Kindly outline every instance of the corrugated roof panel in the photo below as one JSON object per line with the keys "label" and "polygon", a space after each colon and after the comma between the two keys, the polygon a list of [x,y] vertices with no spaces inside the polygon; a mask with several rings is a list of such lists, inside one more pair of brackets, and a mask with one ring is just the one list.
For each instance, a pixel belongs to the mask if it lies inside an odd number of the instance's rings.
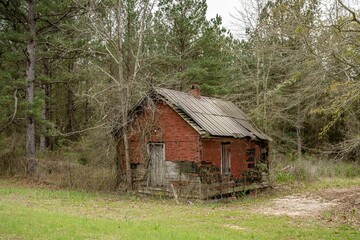
{"label": "corrugated roof panel", "polygon": [[205,131],[209,132],[209,134],[217,136],[225,136],[226,132],[221,129],[222,128],[217,127],[218,123],[209,118],[212,115],[206,115],[199,113],[193,113],[192,116],[193,117],[195,122],[196,122],[201,126],[202,126]]}
{"label": "corrugated roof panel", "polygon": [[202,96],[198,98],[188,93],[181,92],[162,88],[153,88],[156,92],[168,101],[175,107],[182,111],[195,122],[191,124],[196,124],[211,135],[216,136],[229,136],[237,138],[247,137],[251,137],[255,136],[264,140],[271,140],[271,138],[257,129],[243,111],[238,108],[235,104],[220,99],[205,97]]}

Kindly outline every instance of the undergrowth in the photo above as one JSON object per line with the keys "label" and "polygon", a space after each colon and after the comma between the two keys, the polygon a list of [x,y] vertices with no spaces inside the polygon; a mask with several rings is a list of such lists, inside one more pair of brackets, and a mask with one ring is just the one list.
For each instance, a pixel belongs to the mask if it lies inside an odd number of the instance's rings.
{"label": "undergrowth", "polygon": [[308,182],[317,181],[323,178],[355,178],[360,176],[360,163],[351,161],[336,160],[320,158],[312,156],[305,156],[301,159],[296,159],[289,157],[288,158],[284,157],[279,159],[274,159],[272,162],[271,172],[272,174],[272,180],[276,183],[285,183],[304,182]]}
{"label": "undergrowth", "polygon": [[[58,142],[55,149],[42,151],[37,150],[36,161],[37,165],[35,174],[32,176],[32,180],[44,184],[57,188],[80,189],[90,191],[113,191],[116,187],[116,176],[115,153],[113,139],[106,134],[94,132],[90,134],[98,137],[91,136],[77,140],[73,142],[69,141]],[[9,137],[0,139],[0,176],[13,177],[17,176],[22,177],[26,177],[25,153],[22,145],[22,141],[16,141],[13,135]]]}

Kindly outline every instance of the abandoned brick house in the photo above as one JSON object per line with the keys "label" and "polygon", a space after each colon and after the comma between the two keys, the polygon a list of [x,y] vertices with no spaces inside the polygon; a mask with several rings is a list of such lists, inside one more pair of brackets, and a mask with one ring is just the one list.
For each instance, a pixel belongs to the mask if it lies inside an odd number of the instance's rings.
{"label": "abandoned brick house", "polygon": [[[182,197],[190,197],[204,198],[267,186],[267,179],[269,166],[268,157],[268,142],[272,139],[257,129],[246,115],[233,103],[219,99],[201,96],[199,86],[192,85],[190,93],[181,92],[162,88],[155,88],[132,109],[128,133],[129,139],[131,165],[134,187],[141,192],[152,193],[162,192],[171,195],[175,192]],[[120,153],[123,146],[119,144]]]}

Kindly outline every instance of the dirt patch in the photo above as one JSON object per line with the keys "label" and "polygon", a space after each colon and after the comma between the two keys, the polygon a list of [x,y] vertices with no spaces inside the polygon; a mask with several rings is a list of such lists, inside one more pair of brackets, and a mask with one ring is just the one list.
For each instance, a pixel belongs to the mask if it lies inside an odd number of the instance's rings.
{"label": "dirt patch", "polygon": [[320,216],[324,220],[328,222],[338,222],[358,227],[360,230],[360,187],[353,187],[355,188],[341,189],[332,189],[317,193],[319,196],[327,201],[330,201],[338,204],[336,207],[331,209]]}
{"label": "dirt patch", "polygon": [[328,201],[334,201],[343,204],[349,204],[353,206],[358,206],[359,208],[360,202],[360,187],[352,187],[354,188],[338,189],[333,189],[322,191],[323,192],[318,192],[317,195]]}
{"label": "dirt patch", "polygon": [[313,192],[306,194],[299,194],[282,197],[273,200],[266,206],[258,210],[261,213],[272,215],[285,215],[293,217],[318,217],[329,222],[339,222],[359,227],[360,225],[360,187],[353,187],[355,188],[339,189],[331,189],[323,191]]}
{"label": "dirt patch", "polygon": [[293,195],[289,196],[286,196],[282,198],[278,198],[271,201],[270,206],[260,210],[262,213],[274,215],[302,216],[312,216],[317,214],[324,210],[337,205],[337,203],[324,201],[323,199],[319,198],[302,196],[300,195]]}

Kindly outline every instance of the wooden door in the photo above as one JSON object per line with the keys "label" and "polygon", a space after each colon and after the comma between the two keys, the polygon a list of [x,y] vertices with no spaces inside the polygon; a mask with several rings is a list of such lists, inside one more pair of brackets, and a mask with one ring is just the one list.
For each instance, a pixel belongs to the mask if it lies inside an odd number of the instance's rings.
{"label": "wooden door", "polygon": [[161,143],[150,143],[149,146],[149,152],[150,158],[149,171],[148,186],[155,187],[159,187],[164,186],[165,182],[165,174],[166,170],[165,159],[165,145]]}
{"label": "wooden door", "polygon": [[230,157],[231,159],[230,152],[230,143],[222,143],[221,146],[221,174],[225,175],[229,175],[230,173]]}

